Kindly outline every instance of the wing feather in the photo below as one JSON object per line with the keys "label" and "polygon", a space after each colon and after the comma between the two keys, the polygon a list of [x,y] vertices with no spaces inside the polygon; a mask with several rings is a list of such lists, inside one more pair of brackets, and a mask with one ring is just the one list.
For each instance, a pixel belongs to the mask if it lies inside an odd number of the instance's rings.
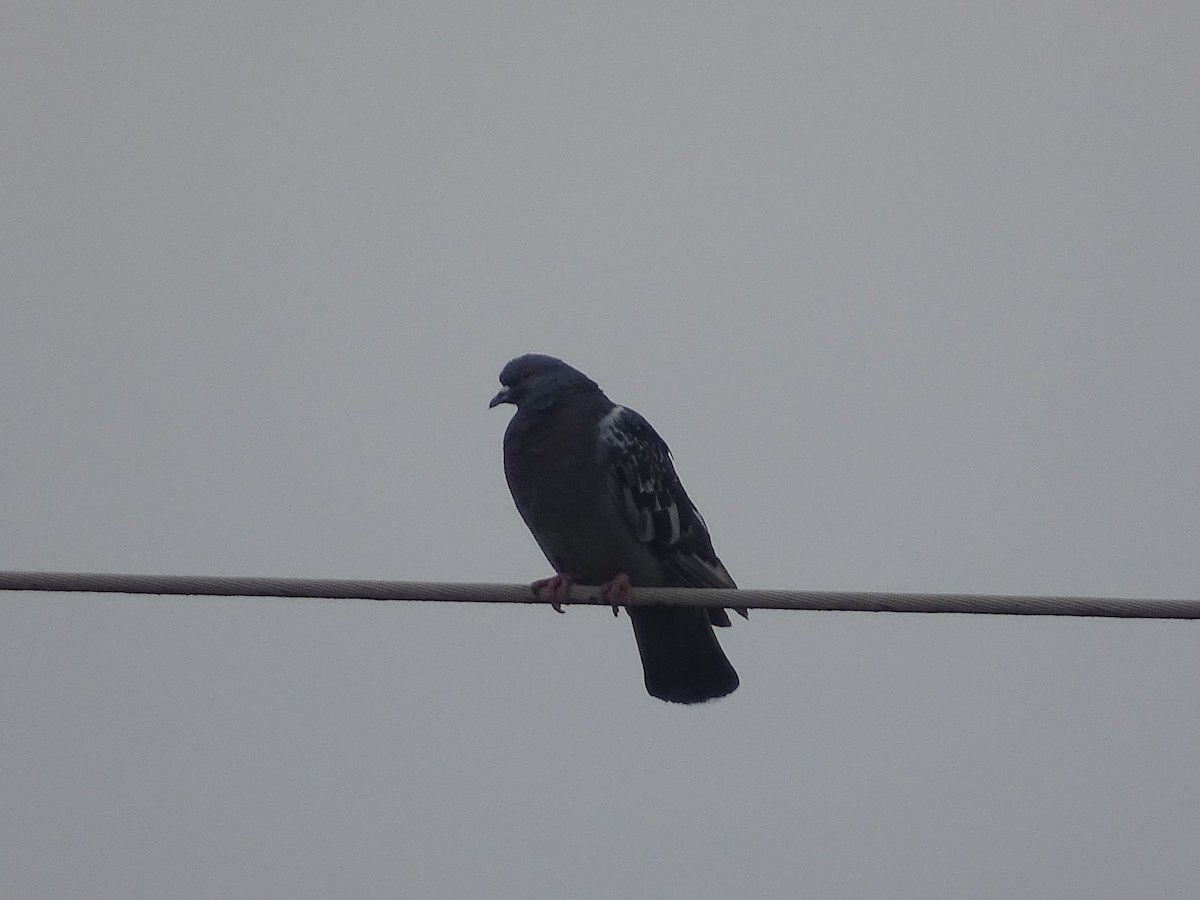
{"label": "wing feather", "polygon": [[[598,433],[602,457],[606,464],[610,491],[614,502],[638,539],[655,550],[668,576],[668,585],[690,587],[737,587],[715,552],[703,519],[684,489],[676,473],[668,446],[647,421],[634,410],[616,405],[599,424]],[[713,624],[729,624],[723,610],[713,610]]]}

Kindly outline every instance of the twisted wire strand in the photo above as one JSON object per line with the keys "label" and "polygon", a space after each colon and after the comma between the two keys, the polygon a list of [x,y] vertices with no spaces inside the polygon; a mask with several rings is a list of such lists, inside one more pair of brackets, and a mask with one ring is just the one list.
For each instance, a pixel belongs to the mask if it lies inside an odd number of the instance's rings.
{"label": "twisted wire strand", "polygon": [[[666,604],[711,607],[840,611],[861,611],[1178,619],[1200,619],[1200,600],[1088,597],[775,590],[704,588],[635,588],[631,604]],[[22,591],[343,599],[398,601],[508,603],[546,603],[525,584],[386,581],[376,580],[156,575],[10,571],[0,573],[0,591]],[[593,605],[598,603],[598,589],[591,586],[576,586],[569,605]]]}

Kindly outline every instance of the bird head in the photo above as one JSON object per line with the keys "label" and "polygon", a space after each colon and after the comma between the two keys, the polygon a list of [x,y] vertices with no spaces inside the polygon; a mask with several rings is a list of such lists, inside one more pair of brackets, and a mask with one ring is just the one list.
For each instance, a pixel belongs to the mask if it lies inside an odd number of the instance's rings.
{"label": "bird head", "polygon": [[566,394],[599,390],[598,385],[584,374],[556,357],[542,354],[526,354],[510,360],[503,368],[499,376],[502,388],[490,401],[489,408],[508,403],[516,405],[518,409],[547,407]]}

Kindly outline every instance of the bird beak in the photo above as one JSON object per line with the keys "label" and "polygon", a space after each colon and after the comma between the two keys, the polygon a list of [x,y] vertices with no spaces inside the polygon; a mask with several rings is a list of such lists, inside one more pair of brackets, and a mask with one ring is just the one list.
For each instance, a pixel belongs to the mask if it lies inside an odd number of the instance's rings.
{"label": "bird beak", "polygon": [[507,387],[503,387],[490,401],[488,407],[490,409],[502,404],[512,402],[510,398],[510,389]]}

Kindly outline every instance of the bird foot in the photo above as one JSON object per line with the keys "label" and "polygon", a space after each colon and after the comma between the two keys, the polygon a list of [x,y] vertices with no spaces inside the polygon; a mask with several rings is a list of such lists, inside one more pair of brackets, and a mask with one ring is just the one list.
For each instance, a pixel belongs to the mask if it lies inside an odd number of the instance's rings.
{"label": "bird foot", "polygon": [[628,575],[623,572],[599,587],[598,602],[611,605],[615,617],[619,614],[619,607],[627,605],[632,595],[632,584]]}
{"label": "bird foot", "polygon": [[531,585],[532,593],[544,601],[549,601],[552,608],[559,613],[563,613],[562,604],[570,601],[574,580],[568,575],[559,573],[552,577],[535,581]]}

